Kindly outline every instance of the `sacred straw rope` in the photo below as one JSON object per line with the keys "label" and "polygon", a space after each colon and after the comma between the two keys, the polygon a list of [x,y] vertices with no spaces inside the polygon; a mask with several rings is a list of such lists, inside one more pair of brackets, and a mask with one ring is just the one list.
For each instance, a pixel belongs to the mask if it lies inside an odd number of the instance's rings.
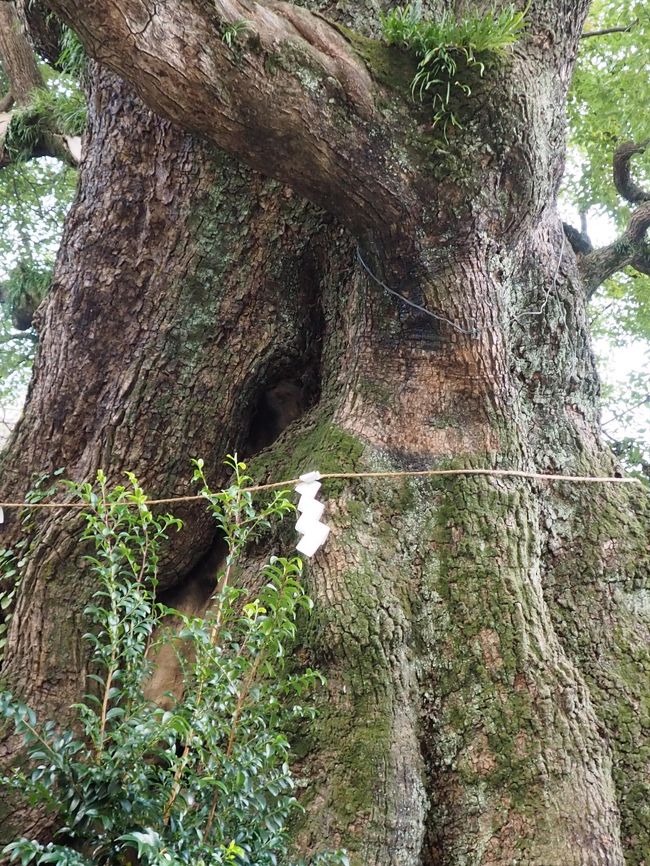
{"label": "sacred straw rope", "polygon": [[[543,480],[585,483],[616,483],[644,485],[640,479],[632,477],[585,476],[539,473],[520,470],[480,469],[470,469],[392,471],[352,473],[321,473],[319,480],[338,479],[351,480],[365,478],[432,477],[447,476],[479,475],[501,477],[514,477]],[[0,502],[0,508],[83,509],[88,507],[88,503],[52,502],[48,503],[10,502]],[[301,482],[299,477],[278,482],[274,482],[241,488],[241,492],[253,492],[294,486]],[[204,495],[185,496],[144,500],[146,505],[156,505],[198,501],[207,499]],[[132,506],[136,503],[121,503]]]}

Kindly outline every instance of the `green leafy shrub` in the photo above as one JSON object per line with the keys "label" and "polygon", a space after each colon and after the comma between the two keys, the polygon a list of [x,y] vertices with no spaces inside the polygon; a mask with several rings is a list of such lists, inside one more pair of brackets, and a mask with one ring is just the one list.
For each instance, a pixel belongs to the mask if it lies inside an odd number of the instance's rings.
{"label": "green leafy shrub", "polygon": [[[2,781],[52,812],[61,827],[55,842],[44,845],[24,837],[8,845],[3,852],[21,863],[53,863],[80,866],[127,863],[208,866],[227,864],[275,866],[288,855],[287,821],[297,810],[286,729],[289,723],[314,714],[302,701],[322,678],[313,670],[291,673],[286,652],[295,635],[297,613],[312,606],[300,584],[301,559],[272,558],[263,570],[264,587],[254,600],[231,584],[238,558],[247,543],[273,520],[294,509],[284,492],[277,493],[263,508],[255,508],[244,464],[230,458],[235,480],[227,490],[214,493],[208,489],[200,460],[195,463],[195,476],[228,545],[225,566],[216,577],[216,592],[206,617],[186,617],[155,602],[159,549],[170,531],[181,527],[180,520],[152,513],[135,478],[129,474],[129,486],[109,490],[104,473],[98,473],[96,485],[71,486],[88,506],[85,537],[95,548],[88,557],[99,587],[86,613],[95,628],[85,636],[93,651],[92,691],[76,707],[77,729],[60,732],[54,722],[39,723],[33,711],[7,693],[0,695],[0,715],[12,722],[27,748],[27,762]],[[184,677],[184,693],[167,710],[144,699],[143,686],[151,672],[150,654],[158,642],[176,641]],[[320,854],[312,863],[346,864],[344,853]],[[183,625],[174,637],[160,625],[172,612]]]}
{"label": "green leafy shrub", "polygon": [[393,9],[381,19],[384,36],[389,44],[396,45],[411,51],[420,62],[411,87],[413,97],[422,101],[426,98],[431,98],[433,110],[433,125],[442,123],[445,136],[449,125],[461,126],[451,106],[455,95],[471,95],[470,85],[463,78],[470,69],[483,76],[487,64],[503,57],[508,49],[516,42],[524,29],[525,13],[510,6],[487,15],[474,11],[459,19],[447,9],[435,20],[423,20],[419,2]]}

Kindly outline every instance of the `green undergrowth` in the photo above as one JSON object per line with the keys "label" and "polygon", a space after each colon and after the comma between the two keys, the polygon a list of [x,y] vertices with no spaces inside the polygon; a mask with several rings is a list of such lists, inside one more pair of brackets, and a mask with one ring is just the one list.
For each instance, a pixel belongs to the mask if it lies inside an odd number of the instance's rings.
{"label": "green undergrowth", "polygon": [[[155,515],[146,504],[146,495],[131,474],[128,485],[111,489],[100,471],[94,484],[67,484],[71,493],[86,505],[85,556],[98,587],[85,613],[91,630],[84,636],[91,649],[93,663],[82,700],[72,707],[76,720],[70,729],[38,718],[34,710],[6,691],[0,693],[0,717],[13,726],[25,749],[25,757],[0,779],[4,789],[49,813],[58,833],[47,845],[29,837],[16,839],[1,853],[20,864],[54,863],[69,866],[103,866],[132,863],[154,866],[273,866],[290,863],[288,822],[300,809],[295,796],[296,782],[289,766],[291,753],[287,732],[299,721],[314,718],[313,693],[323,677],[311,668],[297,671],[290,661],[298,613],[313,607],[301,584],[301,559],[274,557],[262,568],[263,588],[254,596],[237,585],[238,561],[250,543],[274,522],[296,509],[281,490],[259,507],[253,500],[245,464],[229,457],[233,480],[227,490],[211,491],[206,482],[202,461],[195,461],[194,477],[227,546],[226,564],[215,578],[214,594],[205,616],[187,616],[156,601],[159,554],[170,532],[180,529],[181,522],[170,515]],[[144,694],[157,652],[169,645],[174,651],[184,683],[181,694],[167,693],[160,705]],[[311,866],[344,866],[349,862],[344,852],[324,852],[311,858]],[[181,625],[177,631],[164,626],[171,616]]]}

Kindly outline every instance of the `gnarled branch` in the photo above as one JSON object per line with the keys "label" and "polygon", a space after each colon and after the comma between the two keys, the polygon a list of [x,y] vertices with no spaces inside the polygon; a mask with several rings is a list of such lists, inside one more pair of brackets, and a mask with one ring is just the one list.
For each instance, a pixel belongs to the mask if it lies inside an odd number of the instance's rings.
{"label": "gnarled branch", "polygon": [[[399,124],[386,125],[374,103],[380,89],[345,37],[323,18],[289,2],[243,0],[182,0],[164,5],[150,0],[51,0],[50,7],[78,33],[89,55],[130,82],[149,107],[189,130],[205,134],[224,150],[234,154],[258,171],[290,184],[297,191],[340,217],[354,230],[401,223],[410,203],[404,200],[409,181],[404,174],[390,169],[392,136]],[[406,117],[411,110],[406,99],[401,107]]]}
{"label": "gnarled branch", "polygon": [[635,154],[644,153],[649,143],[649,138],[637,144],[631,141],[625,142],[617,148],[613,160],[613,173],[615,186],[620,195],[630,203],[637,203],[650,201],[650,192],[643,189],[633,181],[631,176],[630,163],[631,159]]}
{"label": "gnarled branch", "polygon": [[610,276],[626,267],[631,266],[642,273],[650,275],[650,248],[646,239],[646,234],[650,225],[650,193],[644,190],[632,180],[629,163],[633,155],[644,152],[649,141],[638,143],[626,142],[617,148],[613,160],[613,173],[615,186],[620,194],[629,202],[639,205],[632,215],[625,231],[621,237],[608,246],[588,252],[580,260],[580,268],[588,297],[592,295],[601,283]]}
{"label": "gnarled branch", "polygon": [[645,202],[633,214],[626,230],[621,237],[608,246],[593,251],[582,258],[580,268],[588,297],[592,296],[595,291],[602,282],[613,274],[630,265],[643,273],[650,271],[650,252],[645,236],[650,224],[650,202]]}
{"label": "gnarled branch", "polygon": [[[172,3],[142,0],[48,0],[49,7],[78,34],[88,54],[129,82],[149,108],[191,131],[201,133],[258,171],[282,181],[341,219],[358,236],[367,231],[394,234],[422,210],[422,172],[403,157],[407,129],[419,134],[405,84],[401,99],[395,99],[385,77],[372,77],[350,41],[326,19],[293,3],[276,0],[176,0]],[[551,32],[557,52],[540,55],[545,61],[568,72],[590,0],[532,0],[527,10],[528,33]],[[240,22],[246,22],[246,31],[236,30]],[[386,118],[385,105],[390,105],[391,118]],[[233,49],[231,34],[239,33]]]}

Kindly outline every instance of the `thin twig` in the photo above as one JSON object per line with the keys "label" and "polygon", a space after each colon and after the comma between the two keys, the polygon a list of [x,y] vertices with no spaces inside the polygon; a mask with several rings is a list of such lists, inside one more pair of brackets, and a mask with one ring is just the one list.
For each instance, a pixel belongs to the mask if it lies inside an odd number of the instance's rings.
{"label": "thin twig", "polygon": [[639,401],[618,414],[614,415],[606,421],[601,423],[601,429],[610,424],[623,418],[641,406],[650,403],[650,394],[647,394]]}
{"label": "thin twig", "polygon": [[607,35],[617,33],[627,33],[634,29],[639,23],[639,19],[637,18],[630,24],[626,26],[621,26],[601,29],[593,31],[587,31],[582,33],[580,38],[582,39]]}
{"label": "thin twig", "polygon": [[594,316],[590,318],[589,323],[590,328],[597,322],[614,306],[615,302],[613,301],[597,312]]}

